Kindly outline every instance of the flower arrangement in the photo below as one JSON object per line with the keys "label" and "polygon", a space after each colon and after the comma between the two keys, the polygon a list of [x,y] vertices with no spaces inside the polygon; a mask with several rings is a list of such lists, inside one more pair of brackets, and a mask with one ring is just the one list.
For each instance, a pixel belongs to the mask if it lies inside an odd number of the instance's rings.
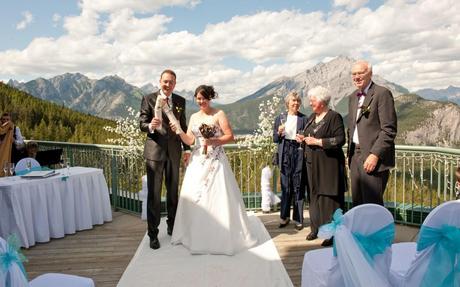
{"label": "flower arrangement", "polygon": [[[204,123],[203,123],[199,126],[199,130],[204,139],[208,139],[214,137],[216,133],[216,129],[214,125],[208,125]],[[204,145],[203,150],[203,154],[207,154],[207,145]]]}
{"label": "flower arrangement", "polygon": [[259,118],[258,126],[252,135],[246,136],[244,140],[239,143],[239,147],[246,147],[252,150],[261,151],[265,151],[272,154],[275,150],[276,146],[273,142],[273,126],[275,118],[279,113],[280,104],[282,100],[281,96],[281,92],[274,94],[272,98],[267,100],[260,103],[259,108],[260,113]]}
{"label": "flower arrangement", "polygon": [[137,112],[131,107],[127,108],[128,113],[128,117],[116,119],[116,127],[109,126],[105,126],[104,129],[119,136],[115,138],[109,138],[108,141],[110,143],[123,146],[123,150],[122,151],[123,155],[134,158],[140,156],[143,152],[144,148],[145,138],[139,128],[139,124],[138,120],[139,116],[139,112],[135,113]]}

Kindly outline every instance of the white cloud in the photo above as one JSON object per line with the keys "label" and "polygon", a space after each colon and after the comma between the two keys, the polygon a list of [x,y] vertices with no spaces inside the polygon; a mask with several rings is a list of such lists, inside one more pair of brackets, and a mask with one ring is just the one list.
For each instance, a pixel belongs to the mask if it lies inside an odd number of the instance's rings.
{"label": "white cloud", "polygon": [[125,9],[129,9],[138,12],[154,12],[158,10],[163,7],[172,6],[184,6],[193,7],[200,3],[200,0],[132,0],[128,1],[124,0],[80,0],[80,6],[85,10],[89,10],[97,12],[105,12],[112,13],[121,10]]}
{"label": "white cloud", "polygon": [[[150,82],[157,85],[160,71],[166,68],[173,68],[178,74],[177,90],[194,90],[197,85],[205,83],[215,85],[222,101],[234,100],[248,95],[281,76],[292,76],[309,68],[320,61],[340,55],[369,59],[373,64],[375,72],[387,79],[413,90],[426,87],[443,88],[449,85],[460,86],[458,75],[460,64],[460,6],[456,0],[429,0],[411,1],[389,0],[375,10],[364,8],[354,10],[340,7],[328,13],[317,12],[309,13],[287,10],[276,12],[263,11],[252,15],[235,16],[228,21],[207,25],[202,33],[196,34],[186,31],[168,32],[167,25],[175,19],[160,14],[150,13],[139,15],[134,12],[142,10],[144,1],[99,1],[100,6],[91,7],[93,1],[83,1],[81,15],[62,18],[67,34],[58,38],[36,38],[23,50],[0,51],[0,78],[31,78],[52,76],[68,72],[80,72],[97,78],[115,73],[133,84],[140,85]],[[225,66],[228,58],[240,59],[249,66],[241,70],[233,66]],[[175,4],[192,5],[196,1],[174,1]],[[155,1],[156,5],[165,5],[170,2]],[[108,14],[101,17],[101,11]]]}
{"label": "white cloud", "polygon": [[53,22],[59,22],[61,20],[62,16],[60,14],[56,13],[54,14],[53,14],[52,18]]}
{"label": "white cloud", "polygon": [[342,6],[346,7],[347,10],[354,10],[363,7],[366,3],[367,5],[368,0],[334,0],[334,4],[332,4],[336,7],[342,7]]}
{"label": "white cloud", "polygon": [[119,43],[139,43],[153,39],[157,37],[166,30],[165,25],[172,20],[164,15],[156,15],[146,18],[136,18],[131,10],[127,9],[123,9],[110,15],[108,22],[104,26],[104,35],[108,41]]}
{"label": "white cloud", "polygon": [[18,24],[17,22],[16,29],[18,30],[22,30],[26,28],[30,23],[32,23],[34,18],[30,11],[25,11],[21,13],[23,17],[23,18]]}
{"label": "white cloud", "polygon": [[77,16],[70,16],[64,18],[64,27],[67,31],[69,36],[76,41],[82,38],[90,36],[95,36],[99,34],[99,14],[93,11],[83,10],[81,14]]}

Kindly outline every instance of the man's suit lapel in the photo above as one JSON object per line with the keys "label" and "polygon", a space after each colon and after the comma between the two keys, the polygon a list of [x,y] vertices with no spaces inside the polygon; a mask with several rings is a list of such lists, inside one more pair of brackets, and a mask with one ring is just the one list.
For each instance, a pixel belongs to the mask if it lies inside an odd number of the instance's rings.
{"label": "man's suit lapel", "polygon": [[181,103],[179,99],[179,96],[175,94],[172,94],[172,109],[174,114],[179,121],[180,113],[184,110],[184,106]]}
{"label": "man's suit lapel", "polygon": [[[371,82],[371,84],[366,95],[363,103],[363,107],[367,107],[368,108],[372,101],[374,96],[374,88],[375,86],[373,82]],[[361,110],[360,114],[356,120],[357,122],[358,123],[361,119],[363,115],[363,111]]]}
{"label": "man's suit lapel", "polygon": [[351,104],[352,106],[350,110],[351,110],[352,114],[348,116],[350,116],[352,120],[351,122],[353,125],[353,127],[356,122],[356,120],[358,105],[358,98],[357,96],[358,90],[357,90],[351,94],[352,99],[351,100]]}
{"label": "man's suit lapel", "polygon": [[364,104],[362,105],[367,107],[370,103],[374,95],[374,88],[375,86],[373,82],[372,82],[367,93],[365,97],[365,99],[363,103]]}

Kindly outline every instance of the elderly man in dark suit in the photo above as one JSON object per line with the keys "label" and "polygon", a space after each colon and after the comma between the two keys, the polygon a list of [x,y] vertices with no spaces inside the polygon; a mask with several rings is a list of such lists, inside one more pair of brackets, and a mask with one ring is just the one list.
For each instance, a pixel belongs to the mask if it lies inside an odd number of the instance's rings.
{"label": "elderly man in dark suit", "polygon": [[[155,118],[155,108],[157,97],[163,97],[166,104],[170,107],[181,126],[182,130],[187,130],[185,112],[185,98],[173,93],[176,82],[176,74],[171,70],[164,70],[160,77],[160,90],[151,94],[144,96],[142,100],[139,119],[141,131],[146,132],[147,136],[144,149],[144,158],[146,159],[147,181],[148,192],[147,199],[147,211],[148,235],[150,238],[150,248],[157,249],[161,246],[158,239],[158,228],[160,221],[162,183],[164,174],[167,193],[166,202],[168,216],[167,223],[167,234],[172,234],[178,200],[179,171],[182,147],[186,151],[191,148],[183,144],[179,136],[170,129],[168,117],[162,111],[162,119]],[[187,164],[190,154],[185,152],[184,157],[184,163]]]}
{"label": "elderly man in dark suit", "polygon": [[348,132],[348,156],[351,175],[352,198],[354,206],[366,203],[374,203],[383,205],[383,195],[389,176],[389,171],[395,164],[395,148],[394,141],[397,131],[397,120],[392,93],[387,89],[372,82],[372,67],[368,62],[361,60],[354,63],[352,70],[352,80],[357,89],[349,97]]}

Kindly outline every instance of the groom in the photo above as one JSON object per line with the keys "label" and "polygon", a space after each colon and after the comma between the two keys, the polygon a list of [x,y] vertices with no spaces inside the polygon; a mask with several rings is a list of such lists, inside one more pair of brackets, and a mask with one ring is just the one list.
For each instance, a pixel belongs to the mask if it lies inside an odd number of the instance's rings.
{"label": "groom", "polygon": [[[187,131],[185,112],[185,99],[177,94],[173,94],[176,82],[176,74],[171,70],[164,70],[161,74],[159,83],[160,85],[160,90],[151,94],[144,96],[142,100],[139,119],[141,131],[146,132],[147,136],[144,149],[144,157],[146,161],[147,179],[148,194],[147,197],[147,211],[148,235],[150,238],[150,248],[155,249],[161,248],[158,238],[158,228],[161,216],[161,192],[162,188],[163,174],[165,178],[166,193],[166,204],[168,216],[167,223],[167,234],[172,234],[178,200],[179,169],[181,156],[182,146],[185,151],[189,151],[190,147],[182,143],[180,137],[173,132],[169,126],[169,120],[163,111],[162,115],[162,119],[155,118],[155,105],[158,96],[166,97],[165,104],[170,106],[175,116],[179,120],[182,130]],[[184,164],[188,163],[190,152],[184,153]]]}

